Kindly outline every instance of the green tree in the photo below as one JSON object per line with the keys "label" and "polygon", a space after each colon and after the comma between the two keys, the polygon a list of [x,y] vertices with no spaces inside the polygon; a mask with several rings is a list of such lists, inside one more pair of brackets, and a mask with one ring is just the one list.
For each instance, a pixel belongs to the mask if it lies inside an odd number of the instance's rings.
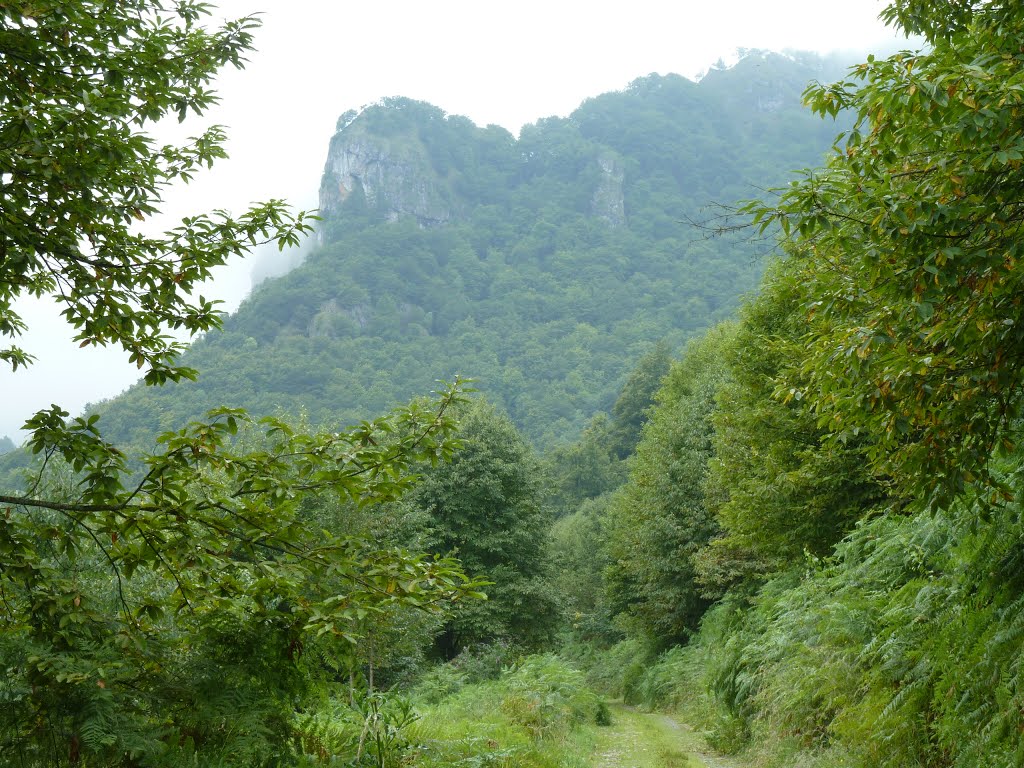
{"label": "green tree", "polygon": [[640,438],[642,428],[647,418],[647,411],[651,406],[664,378],[670,370],[672,358],[668,345],[660,342],[654,349],[643,356],[626,382],[612,408],[612,434],[614,441],[613,451],[620,459],[624,459],[633,453]]}
{"label": "green tree", "polygon": [[457,556],[467,574],[494,583],[486,589],[488,601],[463,605],[450,619],[438,647],[449,656],[470,645],[502,640],[534,648],[542,647],[552,638],[558,609],[548,578],[546,546],[552,519],[543,499],[541,465],[508,418],[483,401],[475,401],[459,413],[458,437],[462,446],[451,461],[425,471],[423,480],[408,498],[408,503],[428,514],[431,528],[428,538],[432,552]]}
{"label": "green tree", "polygon": [[806,385],[799,367],[805,355],[807,285],[787,273],[788,261],[770,267],[760,295],[743,308],[734,343],[724,352],[730,375],[717,394],[718,408],[714,415],[714,455],[710,463],[706,489],[723,534],[699,557],[702,580],[721,588],[750,576],[770,574],[802,561],[805,552],[824,558],[861,517],[885,500],[885,493],[871,473],[866,460],[870,437],[866,434],[845,443],[830,441],[827,429],[819,427],[812,406],[806,400],[787,397],[789,391]]}
{"label": "green tree", "polygon": [[629,481],[611,498],[609,542],[611,564],[605,572],[610,605],[631,630],[657,648],[686,642],[709,604],[697,581],[696,555],[719,530],[705,497],[705,481],[712,452],[713,422],[716,392],[729,375],[723,357],[733,329],[721,326],[688,347],[682,360],[673,366],[659,391],[630,468]]}
{"label": "green tree", "polygon": [[595,499],[619,486],[627,478],[626,463],[616,457],[613,452],[614,441],[611,422],[605,413],[599,413],[593,417],[578,441],[570,445],[557,446],[545,455],[544,461],[551,488],[551,504],[558,517],[574,512],[584,501]]}
{"label": "green tree", "polygon": [[552,528],[549,546],[554,574],[553,585],[562,602],[562,606],[568,625],[574,636],[588,643],[608,645],[622,637],[621,631],[614,627],[604,586],[604,573],[611,564],[607,539],[609,520],[608,510],[612,496],[608,494],[598,498],[584,500],[575,511],[558,519]]}
{"label": "green tree", "polygon": [[[330,533],[309,525],[302,508],[312,494],[334,495],[361,504],[393,500],[413,484],[412,464],[449,455],[452,423],[442,414],[457,397],[455,391],[443,396],[440,410],[415,406],[343,433],[307,434],[271,418],[254,425],[262,434],[255,447],[234,448],[232,438],[239,426],[251,422],[242,412],[223,409],[208,420],[159,437],[164,451],[144,457],[145,471],[132,475],[122,453],[98,436],[94,417],[73,419],[56,409],[33,418],[30,446],[50,464],[64,463],[57,485],[45,472],[26,495],[0,497],[12,512],[0,520],[0,588],[5,600],[3,660],[11,693],[0,727],[5,753],[25,755],[24,764],[74,762],[80,754],[105,765],[136,758],[157,763],[173,744],[204,759],[230,756],[240,764],[267,764],[289,753],[296,705],[316,694],[317,664],[303,660],[304,647],[322,648],[313,659],[334,659],[320,673],[341,664],[373,616],[400,606],[437,607],[439,601],[466,594],[468,585],[455,563],[421,556],[359,536]],[[224,731],[220,725],[229,714],[239,729]]]}
{"label": "green tree", "polygon": [[751,207],[763,226],[777,220],[789,238],[799,241],[804,280],[815,283],[814,318],[807,341],[806,386],[796,393],[814,402],[821,423],[841,442],[867,431],[876,437],[870,456],[878,474],[892,476],[895,491],[905,501],[942,507],[977,478],[986,479],[992,456],[1013,446],[1024,373],[1024,312],[1020,301],[1024,246],[1018,234],[1024,213],[1019,201],[1024,184],[1024,139],[1019,129],[1024,59],[1019,43],[1024,30],[1024,8],[1016,3],[897,0],[883,15],[929,42],[926,51],[870,60],[852,70],[846,81],[810,88],[806,97],[817,112],[833,115],[846,109],[857,118],[823,170],[811,173],[784,193],[777,204]]}

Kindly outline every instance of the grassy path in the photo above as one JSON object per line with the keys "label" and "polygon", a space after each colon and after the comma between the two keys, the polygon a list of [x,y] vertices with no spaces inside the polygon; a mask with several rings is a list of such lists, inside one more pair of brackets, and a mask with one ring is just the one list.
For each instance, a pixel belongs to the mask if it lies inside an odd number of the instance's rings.
{"label": "grassy path", "polygon": [[610,704],[613,720],[612,726],[599,729],[594,757],[593,768],[743,768],[739,764],[721,757],[708,754],[702,739],[688,727],[663,714],[641,712],[621,704]]}

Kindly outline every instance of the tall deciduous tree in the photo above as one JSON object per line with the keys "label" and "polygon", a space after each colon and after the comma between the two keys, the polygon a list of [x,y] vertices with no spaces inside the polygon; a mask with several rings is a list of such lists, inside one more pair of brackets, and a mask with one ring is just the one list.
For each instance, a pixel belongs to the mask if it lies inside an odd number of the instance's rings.
{"label": "tall deciduous tree", "polygon": [[503,640],[531,647],[541,647],[552,638],[557,612],[547,572],[546,544],[552,520],[548,508],[544,505],[540,463],[508,418],[481,400],[466,406],[460,415],[458,437],[462,445],[451,461],[429,470],[408,500],[427,513],[431,521],[431,551],[456,555],[469,575],[494,582],[486,589],[489,600],[464,605],[451,619],[441,642],[441,650],[450,654],[473,644]]}
{"label": "tall deciduous tree", "polygon": [[848,109],[857,119],[823,170],[812,173],[784,193],[776,205],[754,206],[755,216],[765,224],[778,220],[787,236],[799,240],[807,262],[805,280],[816,282],[815,318],[808,341],[807,385],[800,393],[815,402],[821,422],[841,441],[867,431],[877,438],[870,455],[878,472],[891,476],[898,494],[942,507],[976,478],[985,477],[993,454],[1012,447],[1024,373],[1024,306],[1021,302],[1024,248],[1019,232],[1024,218],[1024,135],[1020,132],[1024,83],[1024,8],[1018,3],[898,0],[883,15],[927,39],[929,50],[867,61],[838,84],[811,87],[806,96],[814,109],[826,115]]}
{"label": "tall deciduous tree", "polygon": [[705,338],[689,346],[682,360],[673,366],[656,396],[657,404],[644,428],[631,469],[629,481],[612,497],[609,548],[612,563],[605,572],[612,609],[653,646],[663,647],[687,641],[709,604],[697,582],[696,555],[719,530],[713,513],[706,501],[704,485],[712,449],[712,416],[716,408],[715,394],[728,375],[723,358],[732,331],[728,327],[713,329]]}
{"label": "tall deciduous tree", "polygon": [[730,375],[717,394],[718,408],[714,416],[713,456],[706,486],[723,534],[699,557],[703,581],[723,587],[753,575],[785,570],[791,563],[802,562],[805,552],[823,558],[867,511],[884,499],[882,488],[872,477],[865,458],[869,445],[867,435],[843,443],[830,441],[828,430],[818,427],[811,403],[788,396],[789,390],[806,385],[799,365],[806,351],[802,337],[806,330],[806,286],[787,272],[788,263],[780,263],[769,269],[761,294],[744,307],[734,342],[724,354]]}
{"label": "tall deciduous tree", "polygon": [[642,357],[624,385],[611,411],[612,421],[613,452],[619,459],[625,459],[634,452],[639,441],[642,428],[648,417],[648,409],[653,405],[655,396],[659,389],[662,381],[669,371],[672,361],[669,346],[663,342]]}
{"label": "tall deciduous tree", "polygon": [[613,449],[616,443],[611,422],[605,413],[597,413],[574,444],[557,446],[545,455],[545,465],[552,489],[551,502],[556,515],[560,517],[572,513],[585,501],[595,499],[619,486],[627,478],[626,463],[616,456]]}
{"label": "tall deciduous tree", "polygon": [[574,635],[587,642],[606,645],[621,638],[622,632],[614,627],[604,584],[604,573],[611,564],[607,542],[608,510],[613,495],[609,494],[598,498],[584,500],[575,511],[558,519],[552,528],[549,546],[554,573],[553,584],[561,600],[566,620]]}

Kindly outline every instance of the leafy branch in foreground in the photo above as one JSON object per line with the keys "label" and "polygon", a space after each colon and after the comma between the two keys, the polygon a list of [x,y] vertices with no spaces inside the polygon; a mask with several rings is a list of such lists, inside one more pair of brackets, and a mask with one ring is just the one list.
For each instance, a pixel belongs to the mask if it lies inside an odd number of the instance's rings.
{"label": "leafy branch in foreground", "polygon": [[[257,205],[238,217],[222,211],[185,218],[180,225],[158,237],[140,235],[134,227],[159,211],[162,193],[172,182],[190,180],[196,170],[224,156],[224,130],[215,125],[182,146],[157,146],[145,130],[167,115],[201,114],[217,100],[208,84],[224,65],[242,66],[259,20],[249,15],[210,32],[198,24],[211,8],[202,2],[175,2],[171,10],[162,3],[140,0],[112,3],[81,0],[77,2],[3,3],[0,7],[0,237],[0,335],[14,339],[28,328],[14,305],[20,296],[51,296],[59,302],[81,345],[121,345],[140,368],[147,367],[147,384],[195,377],[195,372],[174,362],[183,345],[164,334],[167,329],[182,329],[192,335],[220,326],[216,302],[191,295],[211,274],[212,269],[260,242],[275,241],[282,247],[293,244],[312,227],[306,214],[291,214],[280,199]],[[31,362],[30,354],[13,344],[0,349],[0,359],[16,369]]]}
{"label": "leafy branch in foreground", "polygon": [[[432,407],[419,403],[339,433],[305,434],[276,419],[254,421],[242,411],[224,408],[159,439],[161,450],[143,459],[141,471],[99,433],[95,417],[70,419],[57,405],[29,419],[30,448],[43,462],[27,492],[0,495],[0,748],[5,766],[278,765],[299,759],[296,712],[322,696],[372,615],[389,610],[435,610],[451,600],[478,595],[455,561],[414,554],[355,534],[339,536],[311,525],[316,505],[339,498],[366,504],[394,499],[414,482],[414,464],[448,458],[455,446],[449,408],[463,396],[458,381]],[[32,357],[11,342],[28,328],[16,305],[26,297],[55,299],[82,346],[119,344],[154,385],[197,376],[177,361],[184,344],[171,331],[195,335],[221,326],[215,302],[194,295],[216,266],[264,241],[289,246],[310,230],[310,218],[273,199],[236,216],[222,210],[188,217],[158,237],[135,229],[158,212],[166,188],[225,155],[223,129],[215,126],[181,146],[158,147],[146,131],[167,115],[201,114],[217,100],[209,85],[223,66],[241,67],[259,21],[251,15],[211,30],[201,24],[213,8],[204,2],[147,0],[0,2],[0,337],[0,359],[16,370]]]}
{"label": "leafy branch in foreground", "polygon": [[[189,728],[211,731],[190,735],[193,750],[207,755],[232,741],[207,719],[186,726],[186,715],[169,715],[198,693],[193,687],[239,671],[225,661],[223,673],[207,670],[202,678],[167,677],[186,664],[210,665],[226,652],[209,648],[206,640],[227,634],[259,644],[243,661],[248,682],[280,697],[272,716],[287,722],[317,673],[300,669],[305,645],[328,643],[334,656],[349,654],[366,620],[392,606],[434,611],[453,600],[480,596],[478,584],[467,579],[456,561],[414,554],[355,536],[337,536],[309,525],[305,512],[311,499],[334,497],[365,504],[395,499],[415,482],[414,465],[448,459],[456,446],[449,410],[463,395],[458,381],[431,406],[417,403],[343,432],[305,434],[276,419],[253,420],[240,410],[219,409],[207,420],[161,436],[162,452],[146,457],[142,477],[131,482],[124,455],[101,438],[94,419],[71,419],[55,408],[34,418],[32,447],[49,465],[66,461],[78,481],[64,499],[38,495],[0,497],[7,509],[0,521],[0,593],[5,641],[0,651],[8,671],[5,698],[13,705],[0,730],[0,747],[39,750],[56,733],[63,748],[109,760],[121,751],[154,757]],[[120,723],[89,744],[83,740],[93,710],[105,701],[119,712]],[[279,750],[287,742],[278,737],[266,743]],[[45,478],[32,485],[47,489]]]}
{"label": "leafy branch in foreground", "polygon": [[[5,543],[41,538],[57,540],[60,554],[73,560],[86,545],[97,547],[117,579],[130,579],[137,570],[154,570],[175,581],[175,610],[194,607],[214,585],[228,596],[247,593],[248,584],[231,586],[240,569],[267,578],[276,564],[287,563],[289,571],[326,572],[343,576],[369,601],[412,597],[425,587],[438,587],[438,594],[454,591],[459,579],[449,579],[454,570],[425,568],[413,578],[396,581],[388,571],[348,572],[352,542],[334,541],[329,532],[305,530],[299,508],[306,497],[327,493],[364,504],[396,499],[415,482],[414,464],[448,459],[454,447],[448,409],[463,397],[459,382],[444,391],[433,409],[417,403],[343,432],[311,434],[297,432],[277,418],[253,419],[242,410],[222,408],[210,413],[210,419],[158,437],[164,451],[145,457],[143,477],[131,483],[125,455],[101,438],[94,417],[65,420],[67,414],[55,408],[37,415],[29,424],[34,428],[31,450],[46,457],[44,464],[59,456],[80,478],[73,498],[58,500],[28,496],[0,496],[0,504],[11,506],[0,526]],[[240,450],[231,444],[241,427],[258,431],[257,450]],[[315,623],[330,616],[349,616],[346,610],[329,609],[309,621],[321,631],[336,627]],[[32,546],[20,551],[27,564],[39,557]],[[123,616],[130,623],[138,618],[137,608]]]}
{"label": "leafy branch in foreground", "polygon": [[1016,4],[900,1],[885,12],[914,32],[924,32],[933,47],[925,52],[903,52],[856,66],[844,82],[809,88],[804,98],[822,116],[846,110],[857,116],[853,127],[840,141],[826,168],[790,186],[775,203],[753,203],[748,209],[762,229],[776,222],[794,246],[794,279],[814,286],[805,363],[807,389],[798,393],[814,404],[822,425],[842,441],[867,432],[875,436],[870,456],[878,473],[895,478],[901,496],[942,508],[979,479],[992,489],[991,502],[1006,495],[990,471],[992,456],[1013,449],[1024,374],[1024,316],[1021,299],[1024,210],[1024,141],[1018,128],[1024,104],[1024,57],[1019,42],[1024,31],[1024,11]]}

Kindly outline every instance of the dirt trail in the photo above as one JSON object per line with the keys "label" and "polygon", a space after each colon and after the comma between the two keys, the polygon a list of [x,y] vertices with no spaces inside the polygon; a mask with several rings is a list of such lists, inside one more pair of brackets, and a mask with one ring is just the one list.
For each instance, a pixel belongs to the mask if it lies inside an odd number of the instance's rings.
{"label": "dirt trail", "polygon": [[741,764],[709,752],[702,738],[687,725],[663,714],[642,712],[615,702],[610,705],[614,724],[601,729],[594,757],[593,768],[744,768]]}

